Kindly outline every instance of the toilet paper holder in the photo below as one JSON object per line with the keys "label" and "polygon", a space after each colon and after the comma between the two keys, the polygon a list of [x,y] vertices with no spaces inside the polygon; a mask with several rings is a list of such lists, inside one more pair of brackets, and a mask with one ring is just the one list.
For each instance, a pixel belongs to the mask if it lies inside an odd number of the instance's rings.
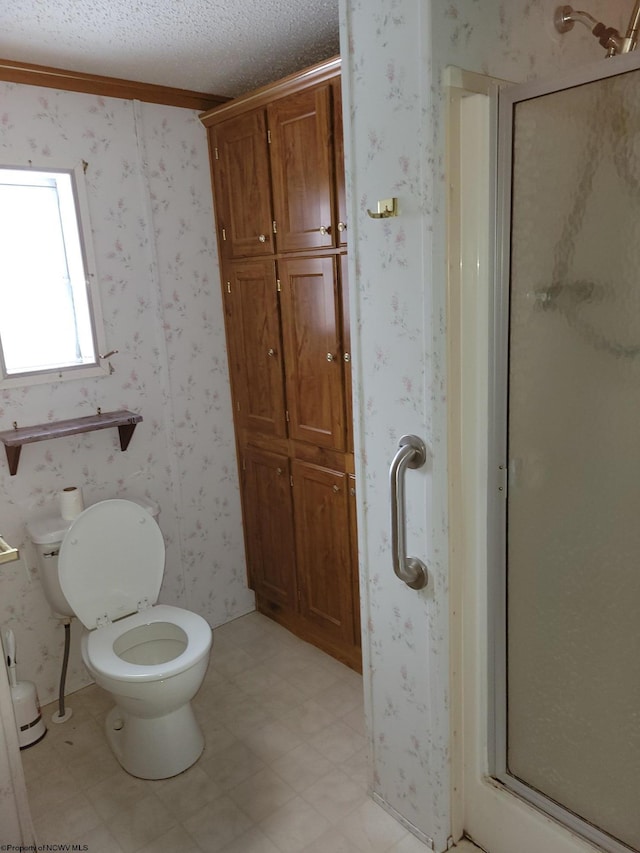
{"label": "toilet paper holder", "polygon": [[8,544],[0,533],[0,564],[15,561],[19,559],[19,550],[16,548]]}

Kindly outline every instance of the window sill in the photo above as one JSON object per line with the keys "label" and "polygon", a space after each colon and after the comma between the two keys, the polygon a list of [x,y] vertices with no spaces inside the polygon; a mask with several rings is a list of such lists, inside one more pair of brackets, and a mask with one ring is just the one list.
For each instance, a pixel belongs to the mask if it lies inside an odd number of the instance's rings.
{"label": "window sill", "polygon": [[110,372],[108,366],[92,365],[93,366],[66,368],[35,374],[24,374],[17,376],[0,378],[0,390],[48,383],[52,385],[58,382],[109,376]]}

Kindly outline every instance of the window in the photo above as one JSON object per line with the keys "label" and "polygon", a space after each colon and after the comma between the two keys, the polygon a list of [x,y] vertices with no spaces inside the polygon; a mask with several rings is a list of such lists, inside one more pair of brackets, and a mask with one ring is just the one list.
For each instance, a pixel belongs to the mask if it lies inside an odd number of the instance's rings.
{"label": "window", "polygon": [[104,344],[95,270],[92,258],[82,165],[72,169],[39,169],[31,167],[0,167],[0,371],[0,387],[107,374],[100,364],[99,354]]}

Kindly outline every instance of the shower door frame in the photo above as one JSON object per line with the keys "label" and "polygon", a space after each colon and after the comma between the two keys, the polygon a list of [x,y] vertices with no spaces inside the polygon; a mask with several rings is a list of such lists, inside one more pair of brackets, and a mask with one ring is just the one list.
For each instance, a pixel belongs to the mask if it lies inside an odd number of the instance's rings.
{"label": "shower door frame", "polygon": [[509,462],[508,455],[509,336],[511,262],[510,264],[513,127],[515,107],[520,102],[622,74],[640,70],[640,51],[594,64],[555,78],[504,88],[498,92],[497,165],[495,252],[489,354],[489,432],[487,493],[488,529],[487,555],[489,612],[488,619],[490,666],[490,680],[488,718],[489,774],[506,788],[580,836],[608,853],[629,853],[633,850],[510,774],[507,769],[507,503]]}

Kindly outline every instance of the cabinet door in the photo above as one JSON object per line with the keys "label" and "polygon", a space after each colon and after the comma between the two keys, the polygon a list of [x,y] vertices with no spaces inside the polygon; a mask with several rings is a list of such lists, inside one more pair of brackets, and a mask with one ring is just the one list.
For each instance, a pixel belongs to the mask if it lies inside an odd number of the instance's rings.
{"label": "cabinet door", "polygon": [[354,640],[357,646],[361,646],[361,641],[360,599],[359,592],[359,569],[358,548],[357,525],[356,479],[354,474],[348,474],[349,504],[349,517],[351,556],[353,597]]}
{"label": "cabinet door", "polygon": [[274,252],[273,221],[271,209],[269,157],[268,151],[266,117],[264,111],[258,110],[226,121],[212,128],[212,164],[216,201],[216,214],[219,232],[219,243],[223,257],[228,258],[264,256]]}
{"label": "cabinet door", "polygon": [[347,225],[347,215],[344,152],[342,109],[341,79],[338,78],[332,82],[333,92],[334,140],[335,168],[336,200],[337,209],[336,240],[339,247],[346,247],[348,234]]}
{"label": "cabinet door", "polygon": [[348,478],[346,474],[294,459],[292,463],[293,472],[297,562],[301,615],[320,628],[325,638],[337,643],[354,645],[354,612],[352,572],[350,547]]}
{"label": "cabinet door", "polygon": [[333,257],[319,258],[301,258],[281,260],[278,267],[281,286],[281,303],[287,399],[289,415],[289,437],[309,442],[319,446],[343,450],[345,445],[342,351],[339,333],[340,308]]}
{"label": "cabinet door", "polygon": [[295,609],[297,599],[293,518],[289,459],[285,456],[247,446],[243,451],[243,498],[245,533],[249,574],[255,593]]}
{"label": "cabinet door", "polygon": [[345,405],[346,449],[350,452],[354,451],[353,438],[353,410],[352,395],[353,391],[352,380],[352,369],[349,298],[348,277],[348,255],[339,255],[340,282],[342,313],[342,329],[343,363]]}
{"label": "cabinet door", "polygon": [[332,247],[334,243],[332,216],[333,152],[330,108],[331,104],[331,85],[327,84],[277,100],[268,107],[268,118],[271,141],[270,148],[273,186],[274,213],[277,226],[277,250],[283,252]]}
{"label": "cabinet door", "polygon": [[275,436],[286,436],[285,403],[277,287],[273,261],[251,261],[227,265],[224,278],[225,299],[229,307],[228,312],[229,355],[233,362],[232,369],[237,423],[249,430]]}

